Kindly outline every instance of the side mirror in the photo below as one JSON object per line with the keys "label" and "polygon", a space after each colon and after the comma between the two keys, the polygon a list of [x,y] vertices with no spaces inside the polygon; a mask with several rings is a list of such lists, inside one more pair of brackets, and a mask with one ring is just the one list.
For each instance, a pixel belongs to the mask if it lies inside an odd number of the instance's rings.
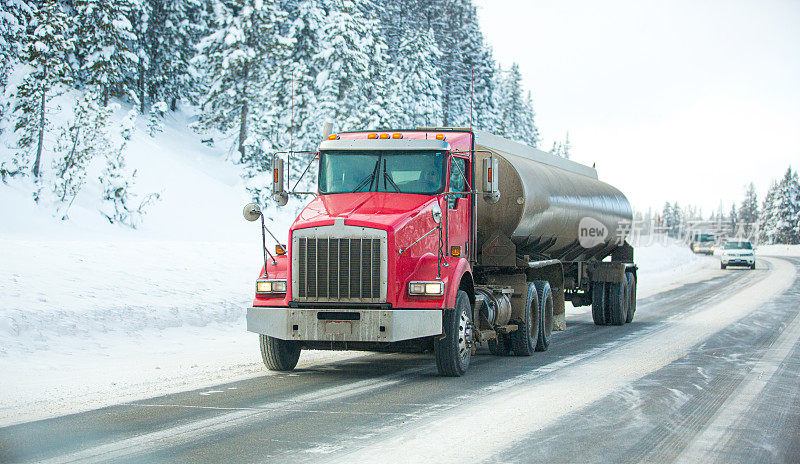
{"label": "side mirror", "polygon": [[285,206],[288,202],[288,194],[285,190],[284,185],[284,160],[275,156],[273,159],[274,163],[273,168],[273,198],[279,206]]}
{"label": "side mirror", "polygon": [[253,203],[248,203],[243,210],[243,215],[246,220],[252,222],[257,220],[262,214],[260,208],[257,204]]}
{"label": "side mirror", "polygon": [[495,203],[500,200],[499,181],[499,159],[493,156],[483,159],[483,185],[484,199],[490,203]]}
{"label": "side mirror", "polygon": [[442,211],[438,203],[434,203],[431,211],[432,215],[433,221],[438,224],[441,223],[442,215]]}

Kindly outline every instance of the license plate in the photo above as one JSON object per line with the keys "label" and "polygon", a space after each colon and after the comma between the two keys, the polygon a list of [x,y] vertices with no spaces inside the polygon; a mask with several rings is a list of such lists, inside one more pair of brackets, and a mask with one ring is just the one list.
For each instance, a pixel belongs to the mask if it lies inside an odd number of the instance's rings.
{"label": "license plate", "polygon": [[325,330],[326,334],[352,334],[352,323],[348,321],[327,321],[325,324]]}

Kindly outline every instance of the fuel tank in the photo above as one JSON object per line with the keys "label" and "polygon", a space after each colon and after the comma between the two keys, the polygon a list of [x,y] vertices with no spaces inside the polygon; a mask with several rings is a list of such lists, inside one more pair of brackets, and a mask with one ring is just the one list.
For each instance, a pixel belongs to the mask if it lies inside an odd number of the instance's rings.
{"label": "fuel tank", "polygon": [[530,255],[532,259],[587,260],[605,258],[626,238],[632,223],[632,208],[625,196],[616,188],[599,180],[595,169],[580,164],[483,131],[475,130],[476,186],[483,186],[483,159],[492,156],[499,159],[499,183],[500,197],[496,203],[480,194],[477,198],[477,250],[481,250],[496,231],[513,241],[518,256]]}

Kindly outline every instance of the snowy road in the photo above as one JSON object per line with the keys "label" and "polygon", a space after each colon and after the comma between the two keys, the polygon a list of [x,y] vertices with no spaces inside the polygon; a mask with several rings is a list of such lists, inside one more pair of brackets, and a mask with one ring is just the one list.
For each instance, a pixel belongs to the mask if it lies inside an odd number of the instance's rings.
{"label": "snowy road", "polygon": [[0,461],[18,462],[443,462],[468,461],[500,462],[800,462],[800,317],[800,258],[762,258],[756,271],[732,270],[715,272],[710,279],[688,284],[640,299],[635,322],[621,327],[595,327],[588,313],[570,313],[567,331],[555,335],[549,351],[526,358],[496,358],[481,350],[466,375],[458,379],[437,377],[431,356],[369,354],[280,375],[272,375],[0,429]]}

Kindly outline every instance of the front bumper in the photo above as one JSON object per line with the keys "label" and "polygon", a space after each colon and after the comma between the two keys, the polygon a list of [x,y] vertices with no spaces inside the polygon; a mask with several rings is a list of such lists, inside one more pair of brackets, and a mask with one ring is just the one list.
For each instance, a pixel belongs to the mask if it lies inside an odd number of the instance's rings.
{"label": "front bumper", "polygon": [[735,266],[738,265],[745,266],[749,266],[753,264],[755,260],[755,256],[744,256],[740,257],[722,257],[721,261],[723,265],[731,265]]}
{"label": "front bumper", "polygon": [[285,340],[314,341],[339,341],[394,342],[442,334],[442,309],[315,309],[276,307],[250,307],[247,312],[247,330],[253,332]]}

